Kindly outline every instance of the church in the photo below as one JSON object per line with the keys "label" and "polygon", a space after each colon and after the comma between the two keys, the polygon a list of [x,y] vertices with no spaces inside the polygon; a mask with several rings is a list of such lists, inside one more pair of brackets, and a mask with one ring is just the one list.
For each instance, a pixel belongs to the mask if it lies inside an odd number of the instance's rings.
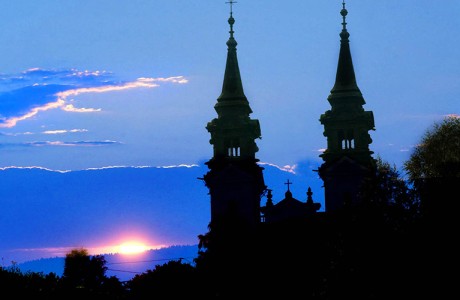
{"label": "church", "polygon": [[[231,8],[228,23],[230,27],[227,45],[227,56],[222,91],[214,106],[217,116],[207,124],[206,128],[210,135],[210,143],[213,148],[213,156],[206,164],[210,170],[202,177],[209,191],[211,206],[211,223],[216,220],[231,216],[244,220],[249,227],[254,227],[261,223],[270,223],[293,219],[307,218],[318,213],[321,204],[314,202],[311,189],[306,192],[307,197],[305,201],[296,199],[290,190],[288,181],[284,200],[272,199],[271,189],[265,185],[263,171],[256,156],[259,149],[255,141],[261,137],[261,125],[257,119],[251,119],[250,115],[252,111],[249,101],[245,95],[237,57],[237,42],[234,36],[235,19]],[[365,111],[363,107],[365,101],[356,81],[349,41],[346,19],[348,13],[343,0],[341,13],[342,19],[342,29],[340,33],[340,49],[335,82],[327,98],[330,108],[318,119],[324,127],[323,135],[327,138],[327,148],[320,156],[324,162],[316,171],[324,183],[325,203],[324,212],[329,213],[348,205],[359,203],[359,195],[362,185],[375,174],[376,163],[369,148],[372,140],[368,132],[374,129],[374,119],[372,111]],[[264,196],[266,200],[265,205],[261,203]],[[235,1],[229,1],[230,7]]]}
{"label": "church", "polygon": [[[395,206],[382,206],[366,196],[377,180],[378,163],[369,147],[372,141],[369,131],[375,130],[373,112],[363,109],[366,103],[357,83],[351,54],[347,18],[348,13],[343,0],[341,14],[340,46],[335,81],[327,98],[328,106],[319,118],[328,147],[320,154],[323,163],[315,171],[323,182],[325,207],[314,201],[314,192],[308,187],[305,200],[296,199],[290,189],[290,181],[286,181],[287,189],[283,199],[273,199],[272,190],[265,184],[264,172],[256,155],[258,151],[256,140],[261,137],[261,123],[250,117],[252,110],[245,94],[238,64],[234,27],[235,21],[231,10],[228,22],[230,26],[227,57],[222,89],[214,107],[218,117],[208,122],[206,128],[211,135],[210,142],[213,148],[213,156],[207,163],[208,171],[203,178],[210,195],[211,217],[207,233],[199,236],[199,255],[196,261],[198,268],[205,275],[207,287],[213,294],[237,297],[248,295],[258,298],[280,296],[284,299],[308,298],[313,299],[392,299],[398,297],[417,298],[432,290],[437,294],[446,287],[444,277],[441,285],[434,284],[441,273],[439,266],[448,266],[453,256],[445,256],[445,249],[453,248],[442,243],[435,228],[446,230],[446,226],[436,227],[446,222],[426,222]],[[432,253],[432,244],[440,245],[438,252]],[[450,257],[440,265],[439,257]]]}

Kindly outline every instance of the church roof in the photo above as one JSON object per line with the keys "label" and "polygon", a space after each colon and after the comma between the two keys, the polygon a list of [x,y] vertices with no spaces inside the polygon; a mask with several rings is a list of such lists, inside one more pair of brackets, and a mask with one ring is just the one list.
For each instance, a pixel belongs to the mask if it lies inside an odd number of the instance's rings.
{"label": "church roof", "polygon": [[313,202],[311,188],[308,188],[307,197],[307,201],[303,202],[293,197],[292,193],[289,188],[289,180],[288,182],[288,189],[285,193],[285,198],[273,205],[272,199],[271,190],[268,190],[267,198],[268,198],[266,206],[261,208],[265,218],[265,222],[276,222],[289,220],[293,220],[304,219],[314,213],[318,211],[322,204]]}
{"label": "church roof", "polygon": [[289,190],[285,192],[285,198],[278,202],[275,206],[276,207],[280,209],[284,208],[289,207],[289,209],[303,209],[305,205],[305,203],[300,201],[300,200],[294,198],[291,191],[288,189]]}
{"label": "church roof", "polygon": [[337,70],[335,83],[328,98],[332,105],[338,98],[342,101],[347,99],[348,101],[353,100],[352,102],[361,105],[365,104],[365,102],[357,83],[350,49],[349,40],[350,35],[347,29],[346,17],[348,13],[345,7],[345,2],[342,2],[343,7],[340,13],[341,13],[343,20],[342,24],[343,28],[340,34],[341,39],[340,42],[340,49]]}
{"label": "church roof", "polygon": [[218,98],[215,108],[219,113],[224,111],[225,107],[229,107],[233,110],[236,108],[244,114],[247,115],[252,113],[249,103],[244,93],[237,57],[237,48],[236,50],[237,43],[234,37],[234,32],[233,27],[235,20],[232,11],[228,20],[230,27],[230,36],[226,44],[228,48],[227,53],[227,58],[222,90],[221,94]]}

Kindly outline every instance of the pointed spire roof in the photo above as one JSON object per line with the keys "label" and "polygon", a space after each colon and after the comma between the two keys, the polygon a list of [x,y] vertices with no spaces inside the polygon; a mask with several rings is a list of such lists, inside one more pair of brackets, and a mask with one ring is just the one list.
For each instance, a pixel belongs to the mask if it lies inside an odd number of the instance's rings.
{"label": "pointed spire roof", "polygon": [[[243,111],[247,114],[252,113],[249,103],[244,93],[237,57],[237,51],[236,49],[237,43],[234,37],[234,33],[233,26],[235,22],[232,10],[231,10],[228,22],[230,26],[230,36],[226,44],[228,48],[226,65],[221,95],[217,99],[216,109],[228,106],[243,108]],[[229,1],[231,6],[235,1]]]}
{"label": "pointed spire roof", "polygon": [[336,76],[336,80],[334,86],[331,91],[330,99],[335,99],[338,95],[339,97],[348,96],[356,96],[360,99],[361,105],[365,103],[360,90],[357,84],[353,65],[349,42],[349,37],[350,35],[347,29],[346,17],[348,13],[347,9],[345,7],[345,1],[342,2],[343,7],[340,13],[343,19],[342,26],[342,30],[340,34],[341,39],[340,44],[340,51],[339,56]]}

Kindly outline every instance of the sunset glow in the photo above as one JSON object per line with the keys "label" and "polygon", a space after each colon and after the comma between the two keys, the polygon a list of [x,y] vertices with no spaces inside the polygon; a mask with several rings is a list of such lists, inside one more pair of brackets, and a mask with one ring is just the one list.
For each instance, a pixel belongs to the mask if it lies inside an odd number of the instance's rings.
{"label": "sunset glow", "polygon": [[141,243],[133,242],[126,242],[128,243],[124,243],[118,246],[117,252],[121,254],[128,255],[132,255],[141,253],[147,250],[149,250],[147,246]]}

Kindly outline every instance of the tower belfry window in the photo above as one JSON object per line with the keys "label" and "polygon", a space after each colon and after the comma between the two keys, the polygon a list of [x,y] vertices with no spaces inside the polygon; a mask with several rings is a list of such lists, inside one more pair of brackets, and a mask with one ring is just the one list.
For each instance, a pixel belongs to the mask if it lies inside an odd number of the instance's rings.
{"label": "tower belfry window", "polygon": [[227,156],[230,157],[239,157],[241,154],[241,150],[238,144],[239,144],[238,142],[233,140],[228,144],[226,148],[227,148]]}
{"label": "tower belfry window", "polygon": [[240,152],[240,147],[229,147],[227,150],[227,155],[230,157],[239,157],[241,155]]}
{"label": "tower belfry window", "polygon": [[354,149],[355,147],[355,145],[354,134],[352,129],[351,129],[347,132],[346,141],[346,149]]}
{"label": "tower belfry window", "polygon": [[346,149],[346,139],[345,139],[343,131],[339,131],[338,134],[339,148],[342,149]]}
{"label": "tower belfry window", "polygon": [[341,150],[345,150],[354,149],[355,147],[355,142],[352,131],[347,132],[347,133],[346,137],[342,131],[339,131],[338,137],[339,137],[340,148]]}
{"label": "tower belfry window", "polygon": [[346,150],[353,149],[355,148],[355,144],[354,139],[343,139],[341,142],[341,147],[342,145],[341,149]]}

